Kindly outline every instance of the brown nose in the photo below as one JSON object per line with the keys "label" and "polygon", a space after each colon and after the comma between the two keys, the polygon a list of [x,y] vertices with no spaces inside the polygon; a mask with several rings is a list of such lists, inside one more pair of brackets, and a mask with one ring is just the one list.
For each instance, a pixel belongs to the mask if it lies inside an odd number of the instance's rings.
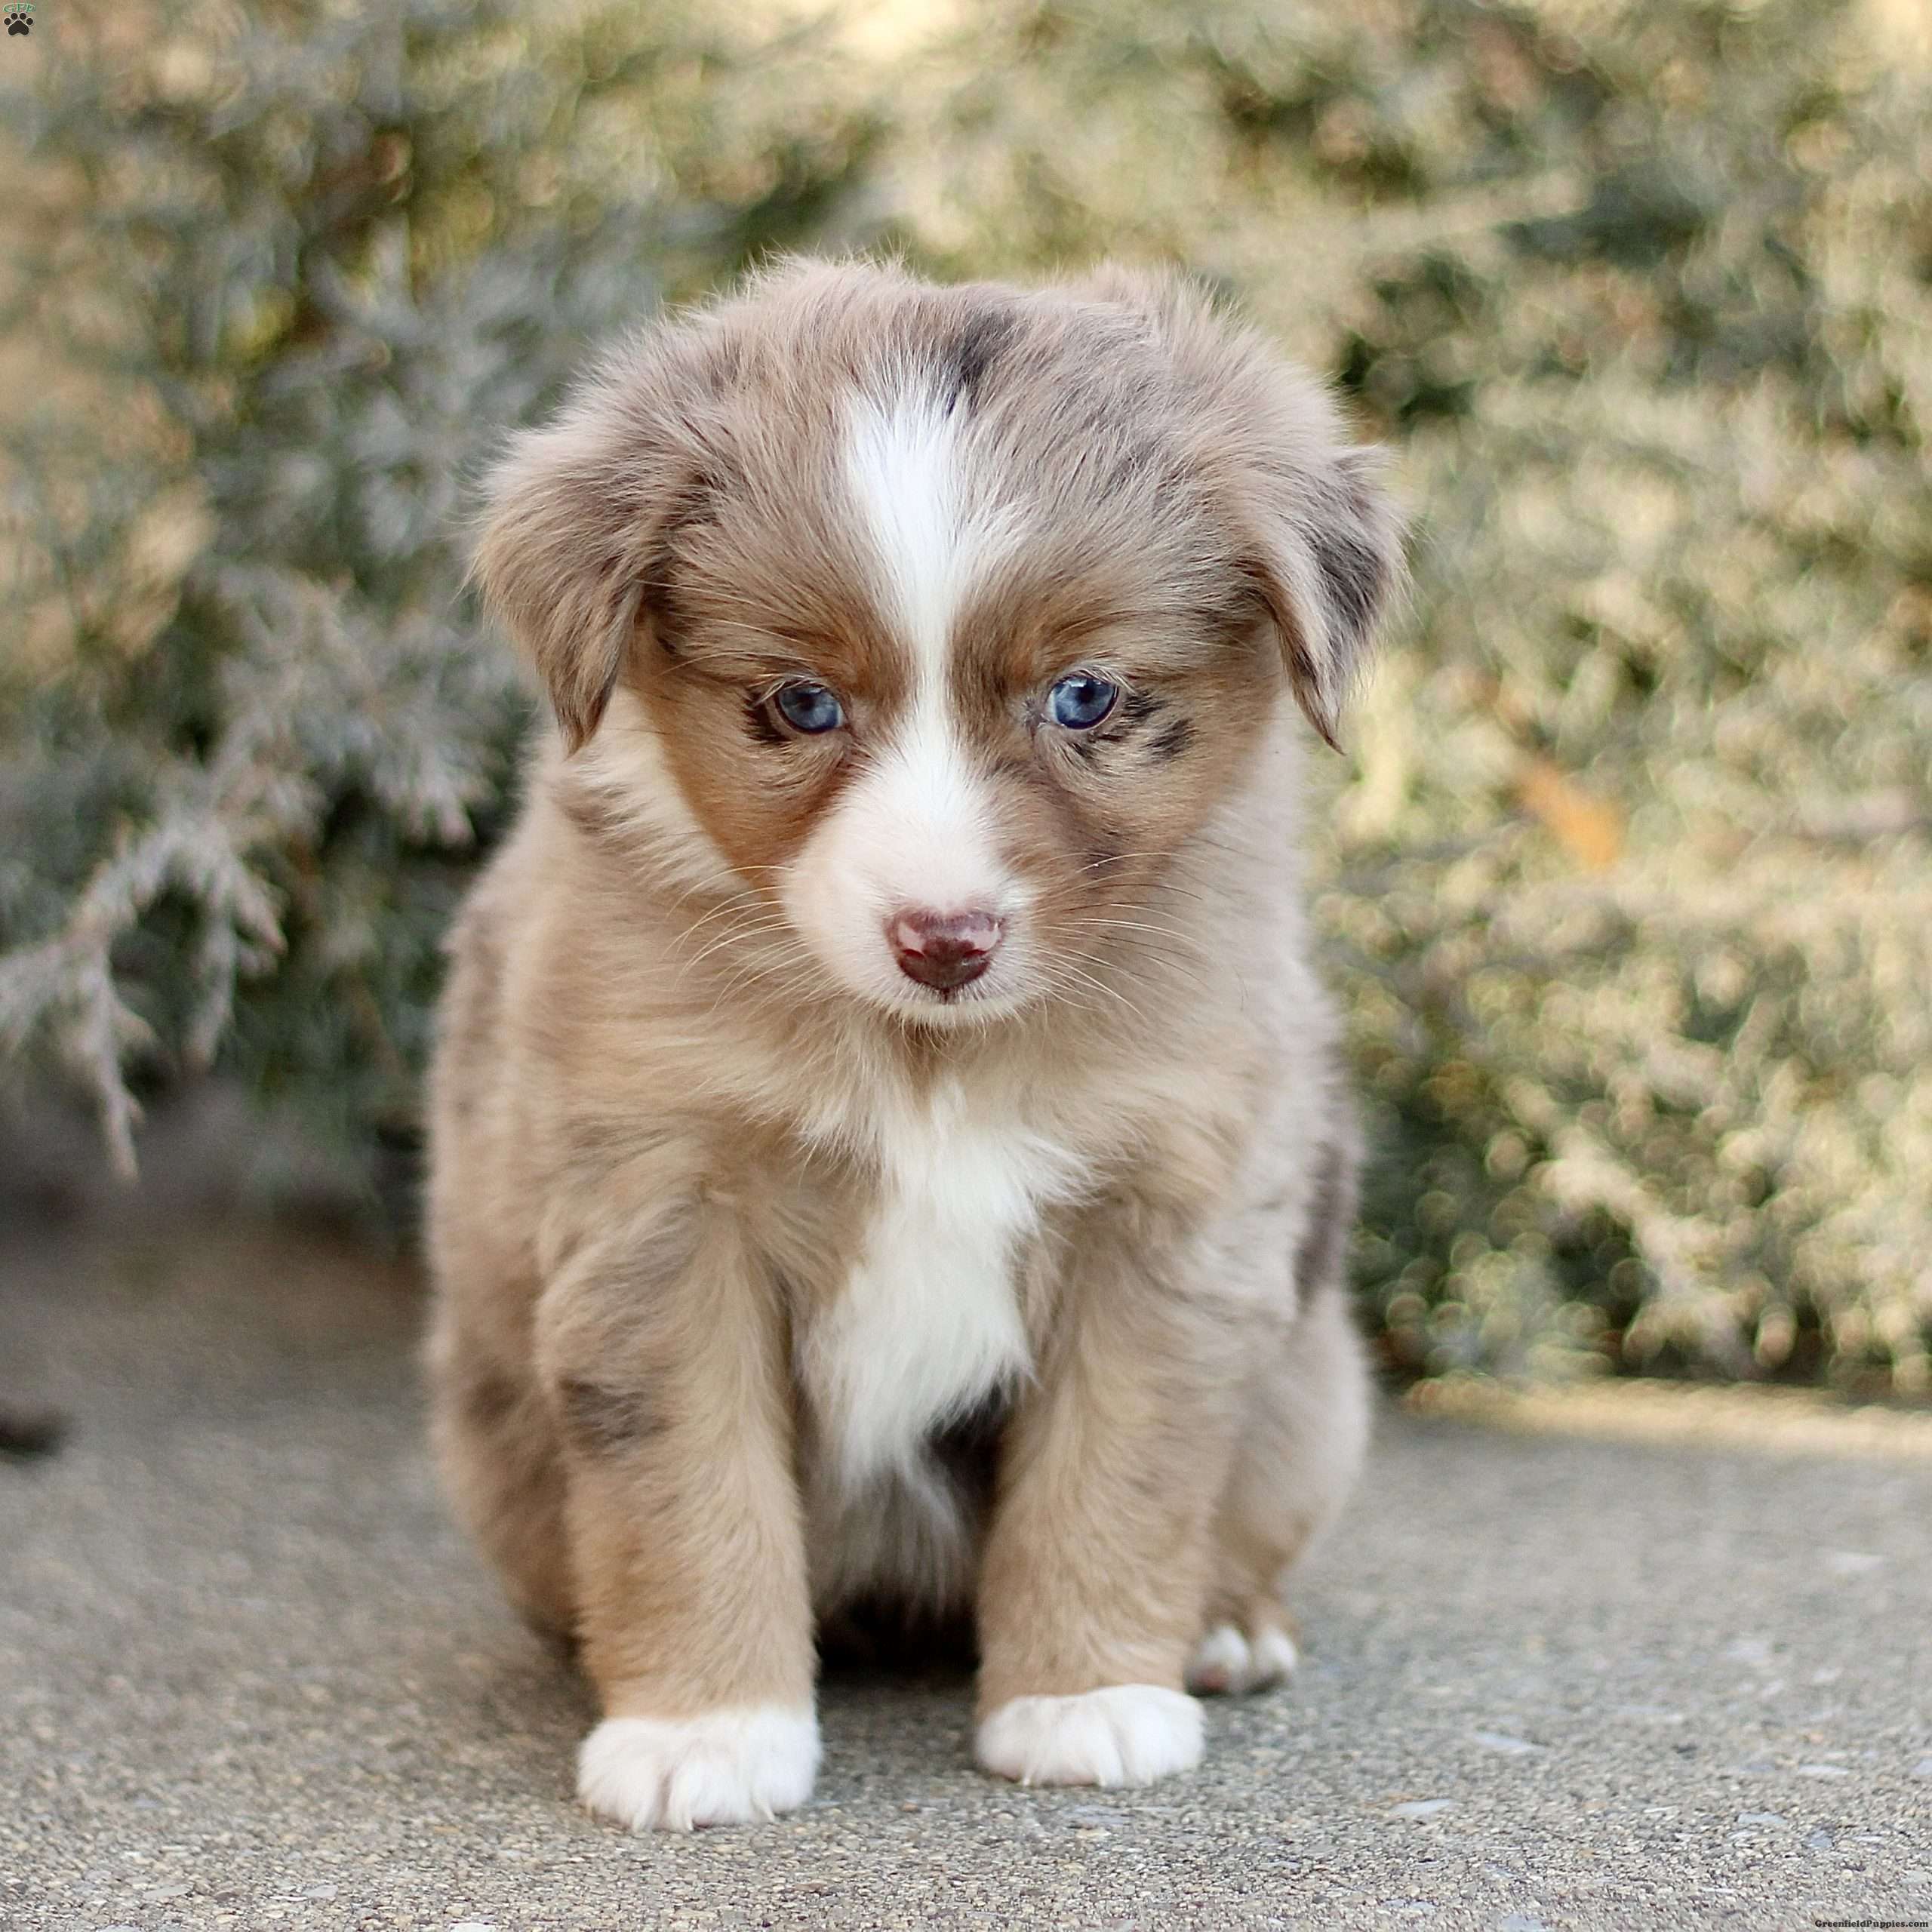
{"label": "brown nose", "polygon": [[982,910],[946,915],[921,909],[900,912],[888,923],[888,936],[901,970],[912,979],[934,989],[950,990],[973,980],[985,971],[1000,943],[1005,924],[1000,918]]}

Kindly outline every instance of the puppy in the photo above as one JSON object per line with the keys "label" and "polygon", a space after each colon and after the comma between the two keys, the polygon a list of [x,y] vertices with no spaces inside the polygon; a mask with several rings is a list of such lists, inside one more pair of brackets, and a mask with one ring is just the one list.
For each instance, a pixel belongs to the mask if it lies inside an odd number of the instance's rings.
{"label": "puppy", "polygon": [[1279,1580],[1337,1507],[1364,1448],[1367,1384],[1341,1285],[1357,1158],[1330,1008],[1313,974],[1293,852],[1301,719],[1332,743],[1338,708],[1398,565],[1395,514],[1322,391],[1175,279],[1114,271],[1043,289],[931,286],[892,268],[795,262],[605,361],[547,427],[518,436],[489,479],[475,569],[490,605],[535,662],[555,712],[517,828],[476,886],[455,933],[432,1088],[433,1430],[451,1494],[527,1618],[575,1641],[605,1714],[580,1752],[582,1799],[627,1826],[682,1828],[771,1817],[805,1801],[818,1766],[814,1633],[853,1606],[977,1620],[979,1762],[1023,1782],[1128,1785],[1192,1767],[1203,1749],[1200,1691],[1256,1689],[1293,1665]]}

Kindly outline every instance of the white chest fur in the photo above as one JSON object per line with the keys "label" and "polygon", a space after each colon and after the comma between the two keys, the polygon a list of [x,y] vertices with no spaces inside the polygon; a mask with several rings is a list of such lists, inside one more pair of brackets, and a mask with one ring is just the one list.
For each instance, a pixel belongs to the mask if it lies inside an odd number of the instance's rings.
{"label": "white chest fur", "polygon": [[800,1368],[841,1484],[853,1489],[891,1469],[911,1473],[928,1432],[1029,1371],[1031,1360],[1014,1275],[1016,1253],[1045,1201],[1066,1192],[1077,1179],[1077,1163],[1008,1109],[974,1106],[955,1083],[943,1084],[924,1106],[895,1109],[875,1124],[882,1177],[851,1277],[804,1337]]}

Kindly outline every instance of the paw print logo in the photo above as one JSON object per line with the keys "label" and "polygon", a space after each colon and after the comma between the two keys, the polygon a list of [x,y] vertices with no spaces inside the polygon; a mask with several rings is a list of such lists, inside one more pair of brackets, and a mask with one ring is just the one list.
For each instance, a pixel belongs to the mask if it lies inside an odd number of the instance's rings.
{"label": "paw print logo", "polygon": [[15,5],[6,8],[4,14],[6,32],[10,36],[29,35],[34,22],[30,7]]}

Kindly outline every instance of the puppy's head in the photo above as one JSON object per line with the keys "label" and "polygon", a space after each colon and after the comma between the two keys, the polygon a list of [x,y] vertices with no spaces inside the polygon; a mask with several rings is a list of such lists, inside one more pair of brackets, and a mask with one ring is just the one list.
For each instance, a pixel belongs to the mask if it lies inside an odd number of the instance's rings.
{"label": "puppy's head", "polygon": [[1076,995],[1148,888],[1228,791],[1289,691],[1331,743],[1340,707],[1397,566],[1399,537],[1371,454],[1349,447],[1327,396],[1177,281],[1118,273],[1035,293],[989,285],[938,289],[888,269],[801,263],[766,277],[736,300],[653,332],[607,361],[552,426],[521,437],[492,476],[476,571],[489,598],[535,659],[573,752],[594,738],[615,692],[629,692],[655,743],[635,783],[672,787],[715,858],[767,902],[789,940],[848,994],[928,1023],[987,1017],[1057,991]]}

